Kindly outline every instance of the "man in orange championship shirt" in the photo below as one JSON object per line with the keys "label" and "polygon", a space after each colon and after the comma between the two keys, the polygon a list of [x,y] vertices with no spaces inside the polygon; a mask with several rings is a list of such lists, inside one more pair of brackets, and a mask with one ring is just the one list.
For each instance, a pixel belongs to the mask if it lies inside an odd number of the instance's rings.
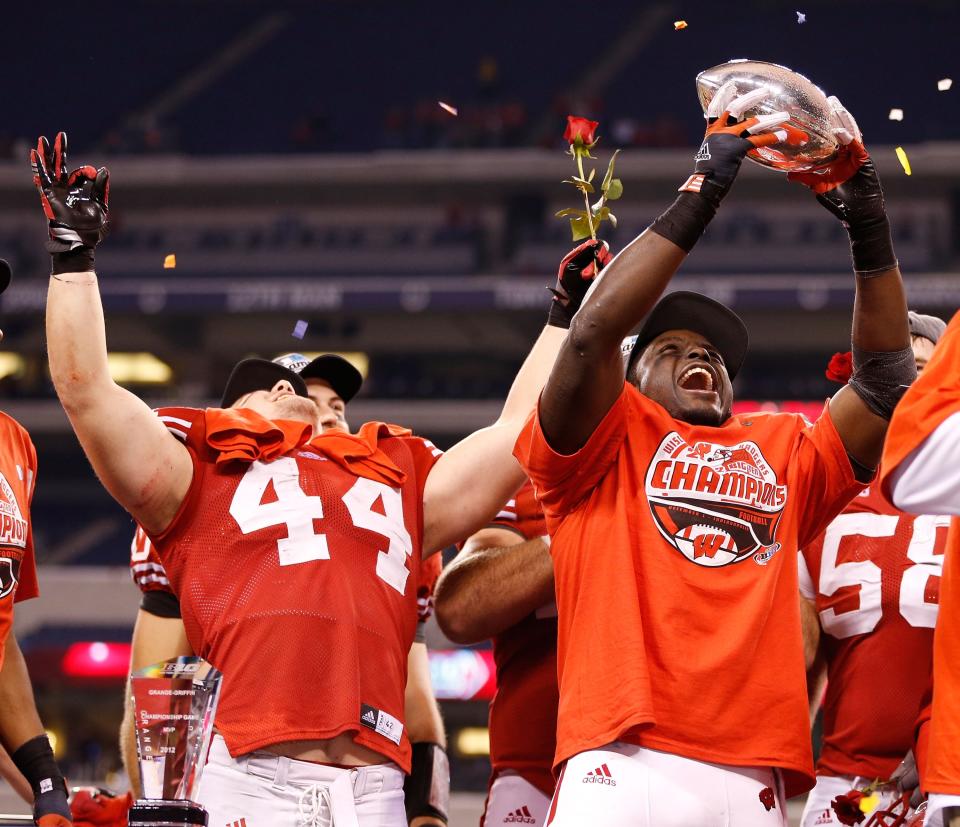
{"label": "man in orange championship shirt", "polygon": [[884,451],[880,479],[881,491],[898,509],[919,514],[939,514],[952,516],[940,589],[940,612],[934,636],[933,702],[926,759],[919,757],[921,788],[928,793],[927,826],[942,823],[948,827],[960,827],[960,572],[957,568],[960,551],[960,380],[960,312],[953,317],[919,380],[909,389],[895,412]]}
{"label": "man in orange championship shirt", "polygon": [[[190,647],[225,674],[216,725],[224,743],[212,750],[198,794],[214,825],[246,820],[280,825],[328,819],[343,827],[398,827],[406,823],[401,785],[412,755],[402,716],[407,654],[416,628],[416,596],[408,583],[411,564],[482,527],[524,479],[510,452],[586,290],[591,264],[561,269],[547,324],[521,368],[497,422],[463,440],[442,456],[404,428],[371,421],[352,434],[335,430],[312,434],[317,412],[299,375],[281,378],[268,390],[247,387],[233,410],[171,408],[159,415],[109,378],[103,312],[93,266],[95,249],[107,231],[109,172],[85,166],[66,172],[66,136],[59,132],[52,148],[43,137],[30,157],[48,226],[52,268],[46,315],[51,376],[66,413],[102,483],[148,533],[177,595]],[[564,260],[598,259],[597,243],[586,243]]]}
{"label": "man in orange championship shirt", "polygon": [[[37,478],[37,457],[35,448],[26,429],[5,413],[0,412],[0,708],[0,773],[21,797],[33,804],[35,823],[52,827],[71,825],[66,786],[38,713],[26,664],[13,631],[14,603],[37,597],[39,593],[36,569],[30,508]],[[0,260],[0,294],[8,287],[11,279],[11,269],[6,261]]]}
{"label": "man in orange championship shirt", "polygon": [[[772,135],[755,133],[776,124],[774,115],[735,121],[759,99],[726,86],[717,91],[695,169],[672,206],[609,263],[578,312],[538,404],[515,448],[543,507],[552,543],[559,620],[558,659],[560,698],[555,765],[561,769],[548,823],[560,827],[591,823],[614,827],[758,827],[787,824],[784,800],[813,786],[798,593],[796,549],[817,535],[875,473],[889,417],[903,390],[915,377],[904,294],[878,179],[852,117],[833,99],[842,151],[830,167],[817,174],[790,175],[813,189],[849,232],[856,282],[852,343],[854,374],[813,425],[792,414],[731,416],[732,385],[748,347],[744,323],[724,305],[694,293],[661,294],[725,197],[747,152],[777,140],[802,140],[791,127]],[[619,345],[623,337],[644,318],[624,382]]]}

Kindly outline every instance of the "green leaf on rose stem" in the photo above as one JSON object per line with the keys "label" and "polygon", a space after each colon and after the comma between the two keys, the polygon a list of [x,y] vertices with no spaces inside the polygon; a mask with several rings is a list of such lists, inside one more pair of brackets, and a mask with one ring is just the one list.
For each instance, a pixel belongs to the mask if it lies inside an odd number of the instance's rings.
{"label": "green leaf on rose stem", "polygon": [[570,218],[570,225],[572,233],[572,241],[579,241],[592,235],[590,223],[585,216],[582,217]]}
{"label": "green leaf on rose stem", "polygon": [[599,212],[604,206],[605,202],[605,196],[601,195],[600,199],[598,199],[595,203],[591,205],[591,214],[596,216]]}
{"label": "green leaf on rose stem", "polygon": [[617,227],[617,218],[612,212],[608,212],[607,216],[610,221],[612,226],[615,228]]}
{"label": "green leaf on rose stem", "polygon": [[608,207],[602,206],[599,210],[595,211],[594,218],[594,223],[598,224],[604,220],[610,215],[610,211]]}
{"label": "green leaf on rose stem", "polygon": [[592,193],[595,191],[593,185],[581,178],[574,177],[573,179],[565,179],[562,183],[570,183],[583,193]]}
{"label": "green leaf on rose stem", "polygon": [[596,172],[595,168],[592,168],[587,178],[587,181],[592,183],[593,180]]}
{"label": "green leaf on rose stem", "polygon": [[611,180],[608,189],[605,194],[608,200],[617,200],[623,196],[623,185],[621,179],[615,178]]}
{"label": "green leaf on rose stem", "polygon": [[565,208],[555,213],[556,217],[566,217],[572,215],[586,217],[586,211],[574,208]]}
{"label": "green leaf on rose stem", "polygon": [[618,148],[611,157],[601,186],[601,190],[606,193],[610,186],[613,179],[613,172],[616,158],[620,151]]}

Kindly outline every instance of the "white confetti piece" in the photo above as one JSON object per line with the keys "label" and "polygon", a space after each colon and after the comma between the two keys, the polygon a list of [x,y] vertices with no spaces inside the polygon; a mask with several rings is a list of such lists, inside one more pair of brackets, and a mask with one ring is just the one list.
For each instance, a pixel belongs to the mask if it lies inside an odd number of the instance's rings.
{"label": "white confetti piece", "polygon": [[451,115],[456,116],[458,115],[458,109],[451,105],[442,101],[438,101],[439,106]]}
{"label": "white confetti piece", "polygon": [[292,336],[299,339],[303,339],[308,327],[308,322],[303,320],[298,320],[295,325]]}
{"label": "white confetti piece", "polygon": [[937,84],[938,91],[948,91],[952,86],[952,78],[943,78],[938,81]]}
{"label": "white confetti piece", "polygon": [[904,115],[903,110],[899,108],[892,108],[889,113],[888,118],[893,121],[903,121]]}
{"label": "white confetti piece", "polygon": [[797,19],[798,24],[804,24],[806,21],[806,14],[800,11],[796,11]]}

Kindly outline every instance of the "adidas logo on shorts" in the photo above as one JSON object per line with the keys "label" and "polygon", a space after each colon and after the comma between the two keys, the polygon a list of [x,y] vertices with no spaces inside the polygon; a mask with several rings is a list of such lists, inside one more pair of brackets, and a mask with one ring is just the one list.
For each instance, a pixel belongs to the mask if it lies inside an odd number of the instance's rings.
{"label": "adidas logo on shorts", "polygon": [[590,783],[601,784],[611,786],[616,786],[616,782],[613,778],[608,766],[604,763],[593,771],[588,772],[582,780],[582,783]]}
{"label": "adidas logo on shorts", "polygon": [[505,816],[502,823],[507,824],[535,824],[536,820],[532,815],[527,807],[524,806]]}
{"label": "adidas logo on shorts", "polygon": [[834,824],[833,814],[832,810],[828,809],[821,812],[814,823],[815,825],[828,824]]}
{"label": "adidas logo on shorts", "polygon": [[375,725],[377,721],[376,715],[374,714],[372,710],[368,710],[361,716],[361,720],[369,723]]}

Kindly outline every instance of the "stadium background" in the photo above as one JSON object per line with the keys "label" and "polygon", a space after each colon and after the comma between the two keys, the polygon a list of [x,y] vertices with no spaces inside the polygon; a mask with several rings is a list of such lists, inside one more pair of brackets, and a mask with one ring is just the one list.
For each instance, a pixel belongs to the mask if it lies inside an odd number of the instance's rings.
{"label": "stadium background", "polygon": [[[113,232],[97,255],[115,375],[153,404],[207,405],[217,399],[232,364],[244,355],[334,351],[350,355],[368,376],[362,395],[349,407],[352,424],[375,418],[403,423],[445,446],[494,419],[514,373],[542,323],[556,264],[571,245],[568,227],[552,213],[575,202],[561,135],[568,112],[600,120],[600,162],[617,146],[625,194],[618,206],[619,228],[602,230],[616,250],[664,208],[688,172],[703,126],[692,80],[699,70],[737,56],[778,61],[806,74],[855,112],[884,180],[897,248],[913,308],[948,317],[960,303],[956,264],[960,248],[960,88],[940,92],[937,81],[960,73],[954,41],[960,18],[956,2],[655,2],[459,2],[246,2],[225,0],[19,4],[4,9],[8,37],[0,141],[0,255],[12,262],[16,281],[0,300],[4,339],[0,360],[3,407],[29,429],[39,450],[40,474],[33,512],[43,597],[18,608],[18,630],[42,711],[69,779],[123,788],[116,739],[128,642],[139,596],[126,571],[132,523],[97,483],[54,397],[44,358],[45,231],[27,166],[28,148],[37,135],[68,131],[71,162],[110,166]],[[736,388],[738,399],[818,410],[833,388],[822,372],[832,352],[847,349],[853,284],[843,230],[804,190],[748,164],[737,187],[673,284],[724,299],[745,316],[753,346]],[[457,649],[430,623],[434,681],[447,719],[456,799],[454,825],[472,824],[486,780],[485,715],[493,678],[487,646]],[[903,145],[913,168],[908,178],[893,153]],[[0,810],[26,809],[0,793]]]}

